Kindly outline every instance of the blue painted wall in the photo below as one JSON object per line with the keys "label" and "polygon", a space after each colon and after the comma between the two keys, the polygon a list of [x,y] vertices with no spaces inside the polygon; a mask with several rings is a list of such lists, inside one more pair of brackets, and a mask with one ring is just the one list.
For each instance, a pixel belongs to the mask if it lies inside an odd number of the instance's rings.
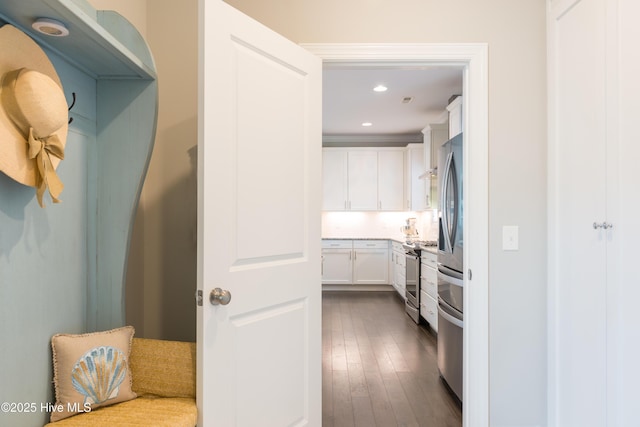
{"label": "blue painted wall", "polygon": [[[145,41],[125,19],[113,12],[94,12],[96,22],[85,22],[88,6],[85,0],[64,1],[47,0],[48,6],[55,5],[55,11],[70,22],[75,31],[75,43],[59,43],[56,49],[44,49],[58,71],[69,104],[75,91],[77,100],[70,114],[72,118],[65,150],[65,159],[58,168],[58,174],[65,185],[60,204],[53,204],[45,199],[47,207],[43,210],[37,203],[34,189],[17,183],[0,172],[0,402],[35,405],[35,412],[15,413],[0,411],[0,426],[22,427],[41,426],[47,422],[49,415],[41,406],[54,401],[50,339],[55,333],[81,333],[124,325],[124,285],[127,257],[133,221],[155,138],[158,95],[154,63]],[[20,0],[0,5],[0,16],[10,16],[13,24],[22,28],[29,28],[28,8],[35,14],[45,4],[40,0]]]}
{"label": "blue painted wall", "polygon": [[53,401],[50,339],[53,334],[60,332],[76,333],[86,331],[87,288],[89,279],[89,258],[95,255],[88,245],[89,200],[96,194],[91,185],[88,161],[96,143],[96,81],[79,71],[51,52],[47,52],[62,81],[67,99],[71,100],[71,92],[76,92],[78,101],[71,113],[73,120],[69,128],[64,160],[58,168],[58,173],[65,185],[60,204],[52,204],[48,199],[45,210],[38,206],[33,188],[20,185],[0,172],[0,402],[36,402],[39,410],[33,414],[0,414],[0,426],[42,426],[49,416],[40,410],[40,403]]}

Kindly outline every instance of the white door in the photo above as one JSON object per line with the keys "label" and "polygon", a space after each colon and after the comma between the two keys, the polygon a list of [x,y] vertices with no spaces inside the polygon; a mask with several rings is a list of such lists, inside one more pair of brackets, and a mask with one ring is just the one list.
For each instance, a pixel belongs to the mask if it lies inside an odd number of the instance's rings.
{"label": "white door", "polygon": [[[202,291],[204,302],[197,315],[197,338],[199,426],[321,426],[321,262],[320,246],[321,156],[321,60],[308,52],[220,1],[200,0],[200,23],[198,182],[198,290]],[[214,288],[228,290],[232,296],[228,305],[212,305],[208,298]]]}
{"label": "white door", "polygon": [[550,102],[555,109],[552,157],[552,174],[555,178],[554,206],[550,225],[555,251],[555,284],[551,297],[555,305],[550,310],[555,337],[552,341],[554,362],[550,368],[556,380],[551,386],[555,389],[555,421],[557,426],[586,426],[598,427],[606,425],[607,391],[607,290],[606,261],[607,231],[598,225],[606,220],[606,123],[607,115],[605,29],[606,8],[604,0],[559,1],[552,9],[552,31],[555,36],[552,43],[553,96]]}

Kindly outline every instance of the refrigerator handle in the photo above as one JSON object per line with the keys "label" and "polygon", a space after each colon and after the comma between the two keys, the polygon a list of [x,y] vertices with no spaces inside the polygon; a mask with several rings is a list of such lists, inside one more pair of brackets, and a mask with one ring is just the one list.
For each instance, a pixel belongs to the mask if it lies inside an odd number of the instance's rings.
{"label": "refrigerator handle", "polygon": [[443,228],[443,232],[445,247],[445,251],[452,254],[453,250],[452,245],[450,239],[450,228],[447,213],[448,206],[450,202],[448,195],[448,191],[449,177],[451,173],[451,164],[453,156],[453,152],[450,152],[447,157],[447,160],[445,166],[441,190],[442,198],[441,202],[442,206],[442,214],[441,216]]}
{"label": "refrigerator handle", "polygon": [[449,242],[450,247],[453,254],[453,247],[455,243],[455,239],[457,234],[457,229],[460,206],[460,201],[458,192],[459,190],[459,184],[457,179],[456,162],[452,151],[451,156],[451,160],[449,168],[449,173],[452,178],[452,189],[454,203],[453,222],[454,223],[450,225]]}

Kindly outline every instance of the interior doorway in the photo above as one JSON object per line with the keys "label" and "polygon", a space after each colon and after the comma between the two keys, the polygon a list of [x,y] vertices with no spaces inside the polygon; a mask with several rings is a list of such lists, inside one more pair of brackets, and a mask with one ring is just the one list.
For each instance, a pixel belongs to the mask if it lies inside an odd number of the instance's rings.
{"label": "interior doorway", "polygon": [[465,99],[463,110],[463,130],[465,137],[464,156],[466,160],[464,166],[465,207],[464,228],[464,260],[465,270],[464,285],[465,315],[463,369],[463,427],[489,427],[489,354],[488,293],[488,82],[487,67],[487,44],[302,44],[306,49],[320,57],[325,67],[379,67],[418,68],[433,66],[454,66],[463,68],[463,92]]}

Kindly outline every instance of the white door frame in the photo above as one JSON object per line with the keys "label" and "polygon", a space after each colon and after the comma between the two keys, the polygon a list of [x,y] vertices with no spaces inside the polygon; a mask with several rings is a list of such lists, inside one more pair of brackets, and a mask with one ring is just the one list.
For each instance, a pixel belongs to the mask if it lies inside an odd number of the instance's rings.
{"label": "white door frame", "polygon": [[301,44],[308,50],[321,58],[325,66],[400,67],[417,68],[436,65],[449,65],[463,67],[463,129],[465,133],[464,164],[465,211],[464,224],[464,264],[467,268],[464,281],[464,291],[465,311],[464,315],[463,400],[463,427],[489,427],[489,356],[488,265],[488,107],[488,46],[484,43],[455,44]]}

